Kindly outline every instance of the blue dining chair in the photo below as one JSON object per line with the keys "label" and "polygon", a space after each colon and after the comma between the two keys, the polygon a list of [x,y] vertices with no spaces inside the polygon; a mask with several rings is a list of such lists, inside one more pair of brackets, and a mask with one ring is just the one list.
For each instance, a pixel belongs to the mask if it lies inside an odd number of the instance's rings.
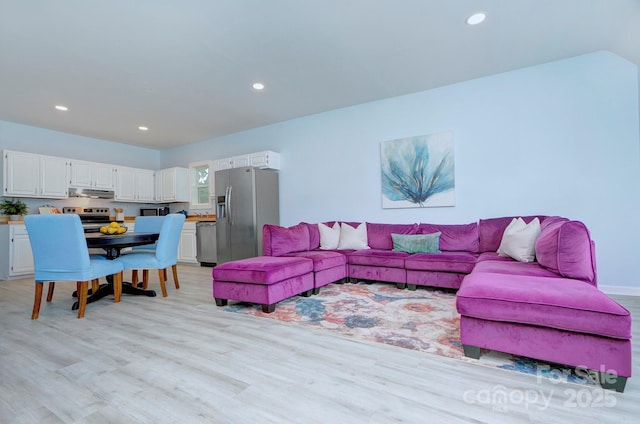
{"label": "blue dining chair", "polygon": [[[165,216],[137,216],[134,223],[135,232],[152,233],[160,233],[160,231],[164,222]],[[147,252],[154,253],[157,247],[157,240],[155,243],[146,245],[132,247],[129,251],[123,254],[128,254],[138,252]],[[134,287],[137,286],[138,280],[138,269],[132,269],[131,282]],[[148,270],[143,270],[143,280],[148,281]],[[177,281],[175,274],[174,275],[174,282]],[[166,275],[166,268],[165,271],[165,281],[167,280]],[[178,282],[175,288],[179,288]],[[146,288],[143,281],[143,287]]]}
{"label": "blue dining chair", "polygon": [[90,258],[82,225],[79,216],[71,213],[63,215],[27,215],[24,220],[33,253],[34,266],[35,292],[32,319],[37,319],[39,315],[44,282],[49,282],[47,302],[52,300],[56,281],[75,281],[77,286],[78,304],[78,318],[83,318],[85,313],[88,291],[88,281],[97,284],[98,278],[113,275],[114,293],[115,303],[120,301],[122,289],[122,277],[123,265],[117,262]]}
{"label": "blue dining chair", "polygon": [[[181,234],[185,219],[184,214],[170,214],[165,216],[162,226],[160,230],[155,251],[132,251],[117,258],[113,261],[121,264],[125,270],[143,269],[143,288],[147,289],[148,279],[148,269],[157,269],[163,297],[167,297],[167,292],[165,283],[166,279],[165,269],[171,266],[174,271],[174,279],[176,284],[176,288],[179,288],[177,277],[177,262],[178,248]],[[137,226],[135,231],[138,232]]]}

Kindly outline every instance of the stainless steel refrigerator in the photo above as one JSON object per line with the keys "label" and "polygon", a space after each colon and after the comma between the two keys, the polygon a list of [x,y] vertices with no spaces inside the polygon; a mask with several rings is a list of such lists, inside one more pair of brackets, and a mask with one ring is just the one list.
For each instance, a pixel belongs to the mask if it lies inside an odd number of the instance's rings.
{"label": "stainless steel refrigerator", "polygon": [[262,228],[264,224],[279,224],[279,196],[278,171],[249,167],[240,167],[215,172],[216,218],[217,264],[234,260],[258,256],[262,254]]}

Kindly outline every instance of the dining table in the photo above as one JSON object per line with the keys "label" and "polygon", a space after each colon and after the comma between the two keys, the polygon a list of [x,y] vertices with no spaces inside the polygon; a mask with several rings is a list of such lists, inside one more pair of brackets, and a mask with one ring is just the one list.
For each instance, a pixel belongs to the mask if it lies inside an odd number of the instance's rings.
{"label": "dining table", "polygon": [[[146,245],[155,243],[159,237],[159,233],[133,232],[128,232],[121,234],[105,234],[98,232],[93,233],[86,233],[85,236],[88,248],[100,248],[107,252],[105,256],[107,260],[113,260],[120,256],[122,249],[129,247]],[[87,303],[92,303],[108,295],[114,294],[113,281],[112,276],[106,276],[107,283],[100,285],[98,290],[91,292],[87,299]],[[129,282],[122,281],[122,294],[141,295],[152,297],[156,296],[155,290],[146,290],[135,286]],[[71,309],[76,311],[80,304],[76,300]],[[74,297],[78,295],[75,291]]]}

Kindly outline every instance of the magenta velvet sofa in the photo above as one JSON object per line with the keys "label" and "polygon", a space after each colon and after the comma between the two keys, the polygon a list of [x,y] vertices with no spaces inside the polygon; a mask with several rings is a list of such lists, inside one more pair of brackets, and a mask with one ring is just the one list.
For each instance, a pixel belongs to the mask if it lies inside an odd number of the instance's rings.
{"label": "magenta velvet sofa", "polygon": [[[271,225],[263,226],[263,255],[270,256],[304,258],[312,261],[314,294],[323,286],[333,282],[362,280],[394,283],[400,288],[415,290],[417,286],[425,286],[458,289],[456,303],[460,316],[460,335],[465,355],[478,358],[483,349],[495,350],[571,366],[596,378],[606,388],[623,391],[627,378],[631,376],[631,317],[628,311],[598,289],[595,259],[595,246],[584,223],[559,217],[536,216],[541,222],[541,232],[536,241],[536,262],[520,262],[496,255],[505,229],[514,217],[482,219],[475,223],[460,225],[366,223],[369,249],[355,250],[321,250],[318,224],[303,223],[287,228]],[[440,232],[440,253],[409,253],[394,251],[391,234],[430,234]],[[523,217],[528,224],[535,217]]]}

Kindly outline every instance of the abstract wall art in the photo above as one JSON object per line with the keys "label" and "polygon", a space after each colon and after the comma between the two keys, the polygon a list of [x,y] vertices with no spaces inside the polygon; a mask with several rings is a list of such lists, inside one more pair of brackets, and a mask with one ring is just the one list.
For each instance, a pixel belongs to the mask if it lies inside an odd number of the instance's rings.
{"label": "abstract wall art", "polygon": [[444,132],[381,142],[382,205],[383,208],[444,207],[455,205],[455,178],[453,132]]}

